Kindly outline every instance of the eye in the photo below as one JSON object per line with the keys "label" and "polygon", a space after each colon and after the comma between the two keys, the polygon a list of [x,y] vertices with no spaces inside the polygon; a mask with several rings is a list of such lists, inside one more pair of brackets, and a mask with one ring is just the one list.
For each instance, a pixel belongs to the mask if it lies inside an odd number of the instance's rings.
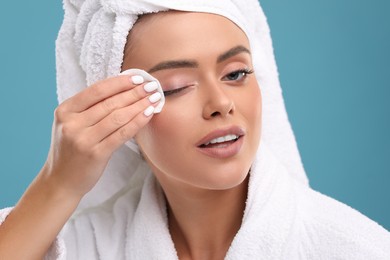
{"label": "eye", "polygon": [[247,69],[242,69],[235,71],[232,72],[223,77],[222,80],[227,81],[239,81],[244,79],[248,74],[252,74],[254,71],[250,69],[246,68]]}
{"label": "eye", "polygon": [[184,87],[183,87],[171,90],[163,91],[165,97],[179,93],[179,92],[184,90],[190,86],[186,86]]}

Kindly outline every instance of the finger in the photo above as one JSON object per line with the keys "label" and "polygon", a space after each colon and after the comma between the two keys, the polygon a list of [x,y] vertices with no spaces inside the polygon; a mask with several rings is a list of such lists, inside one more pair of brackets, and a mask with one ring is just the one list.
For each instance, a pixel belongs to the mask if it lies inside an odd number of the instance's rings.
{"label": "finger", "polygon": [[154,93],[157,88],[157,84],[154,82],[149,82],[148,84],[142,85],[137,86],[129,90],[120,93],[103,100],[86,110],[81,113],[79,118],[80,122],[82,122],[84,126],[91,126],[97,123],[110,114],[114,111],[131,105],[151,94],[158,95]]}
{"label": "finger", "polygon": [[125,75],[120,75],[120,76],[109,78],[98,82],[92,85],[64,102],[64,106],[66,107],[68,111],[75,112],[81,112],[101,101],[121,92],[131,89],[137,85],[132,82],[133,76]]}
{"label": "finger", "polygon": [[149,115],[145,114],[145,110],[137,114],[130,122],[118,129],[113,133],[100,142],[97,147],[98,149],[114,151],[126,142],[135,136],[139,131],[141,129],[152,119],[154,114],[150,113]]}
{"label": "finger", "polygon": [[132,121],[139,113],[143,112],[149,108],[153,104],[157,102],[154,100],[151,101],[150,98],[154,95],[151,95],[131,105],[114,111],[106,117],[99,122],[89,128],[88,135],[92,137],[99,142],[100,142],[108,136],[112,134],[120,128]]}

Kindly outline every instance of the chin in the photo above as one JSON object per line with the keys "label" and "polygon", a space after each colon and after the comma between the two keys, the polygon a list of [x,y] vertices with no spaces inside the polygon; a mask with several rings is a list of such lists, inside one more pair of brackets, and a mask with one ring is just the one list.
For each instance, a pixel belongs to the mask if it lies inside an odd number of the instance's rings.
{"label": "chin", "polygon": [[221,170],[213,171],[204,178],[200,184],[196,185],[200,188],[211,190],[226,190],[234,188],[242,184],[249,174],[250,167],[241,168],[239,169],[235,169],[230,167],[228,170]]}

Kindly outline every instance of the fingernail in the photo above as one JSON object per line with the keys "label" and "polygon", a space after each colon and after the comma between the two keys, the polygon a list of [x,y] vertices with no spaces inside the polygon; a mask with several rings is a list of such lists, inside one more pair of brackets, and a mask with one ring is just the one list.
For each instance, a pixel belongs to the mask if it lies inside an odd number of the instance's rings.
{"label": "fingernail", "polygon": [[134,76],[132,76],[131,79],[133,84],[138,85],[143,83],[144,82],[144,78],[142,76],[136,75]]}
{"label": "fingernail", "polygon": [[153,114],[154,110],[154,107],[153,106],[149,106],[144,112],[144,115],[148,117]]}
{"label": "fingernail", "polygon": [[157,89],[158,87],[158,86],[157,82],[153,81],[151,82],[150,82],[144,85],[144,90],[147,92],[151,92]]}
{"label": "fingernail", "polygon": [[149,97],[149,101],[152,103],[154,103],[161,99],[161,94],[158,92],[157,92],[153,94]]}

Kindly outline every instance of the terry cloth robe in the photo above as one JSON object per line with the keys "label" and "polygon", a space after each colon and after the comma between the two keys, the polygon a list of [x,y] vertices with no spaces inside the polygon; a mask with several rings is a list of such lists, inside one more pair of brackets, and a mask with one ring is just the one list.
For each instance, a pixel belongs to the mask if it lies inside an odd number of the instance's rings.
{"label": "terry cloth robe", "polygon": [[[242,224],[229,249],[225,259],[239,260],[244,259],[284,259],[288,260],[299,259],[381,259],[386,260],[390,259],[390,233],[377,224],[350,207],[315,191],[293,178],[265,146],[261,145],[251,170],[248,189],[248,196]],[[121,259],[159,259],[163,260],[178,259],[168,228],[166,205],[162,191],[153,174],[149,171],[146,175],[136,174],[128,185],[109,200],[97,206],[79,211],[68,221],[59,238],[52,247],[49,259],[66,259],[73,260],[100,259],[104,260]],[[2,210],[0,216],[6,211]]]}
{"label": "terry cloth robe", "polygon": [[[329,259],[390,259],[390,233],[377,224],[350,207],[315,191],[295,180],[265,146],[260,146],[257,157],[250,174],[247,202],[241,227],[233,241],[227,254],[226,259]],[[111,199],[99,206],[82,211],[69,222],[63,232],[68,252],[68,259],[100,259],[104,260],[119,259],[178,259],[167,225],[167,212],[163,193],[152,173],[141,176],[134,176],[133,182]],[[143,182],[142,188],[134,184]]]}

